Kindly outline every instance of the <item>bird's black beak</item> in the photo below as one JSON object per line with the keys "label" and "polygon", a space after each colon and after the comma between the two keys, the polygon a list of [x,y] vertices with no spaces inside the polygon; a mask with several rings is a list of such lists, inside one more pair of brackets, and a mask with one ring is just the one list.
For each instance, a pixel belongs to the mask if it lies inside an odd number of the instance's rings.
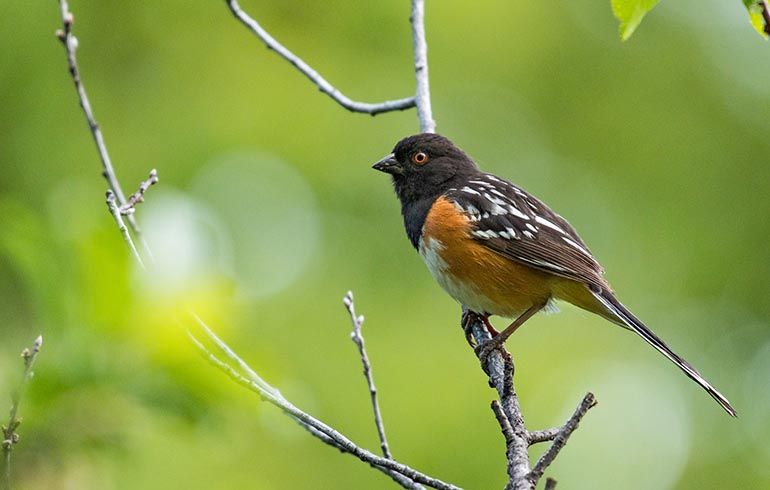
{"label": "bird's black beak", "polygon": [[403,173],[403,169],[400,163],[396,160],[395,155],[391,153],[380,160],[373,165],[372,168],[379,171],[391,174],[399,174]]}

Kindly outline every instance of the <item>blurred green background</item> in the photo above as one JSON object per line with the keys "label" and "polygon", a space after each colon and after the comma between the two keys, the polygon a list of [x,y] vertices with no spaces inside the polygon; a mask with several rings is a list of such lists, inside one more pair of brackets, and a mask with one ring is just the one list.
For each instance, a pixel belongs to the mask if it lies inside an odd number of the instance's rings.
{"label": "blurred green background", "polygon": [[[467,488],[501,488],[505,480],[503,441],[488,405],[493,396],[458,326],[459,308],[437,287],[404,236],[397,202],[386,177],[371,170],[369,165],[418,128],[414,111],[369,117],[345,112],[236,23],[222,1],[101,2],[72,2],[82,74],[124,188],[130,191],[156,166],[161,179],[137,214],[155,251],[157,265],[151,278],[137,272],[103,203],[105,183],[54,32],[61,25],[56,2],[4,2],[0,30],[0,398],[7,398],[22,369],[18,352],[40,333],[46,338],[33,383],[22,405],[21,442],[13,453],[16,489],[393,488],[389,478],[311,438],[285,417],[214,370],[193,351],[173,318],[189,304],[290,400],[374,451],[378,446],[364,381],[341,298],[349,288],[356,294],[393,452],[400,461]],[[566,489],[770,488],[770,259],[770,174],[767,118],[770,113],[770,62],[767,44],[750,28],[741,2],[666,0],[650,14],[630,42],[620,43],[608,1],[550,2],[492,2],[428,1],[427,24],[433,105],[439,129],[475,157],[483,167],[524,186],[570,220],[603,263],[620,298],[731,399],[741,418],[732,421],[709,397],[639,338],[567,305],[559,315],[538,316],[508,342],[517,362],[516,382],[529,428],[560,424],[589,389],[600,399],[550,471]],[[306,1],[244,2],[266,28],[352,98],[370,101],[407,96],[414,91],[408,2]]]}

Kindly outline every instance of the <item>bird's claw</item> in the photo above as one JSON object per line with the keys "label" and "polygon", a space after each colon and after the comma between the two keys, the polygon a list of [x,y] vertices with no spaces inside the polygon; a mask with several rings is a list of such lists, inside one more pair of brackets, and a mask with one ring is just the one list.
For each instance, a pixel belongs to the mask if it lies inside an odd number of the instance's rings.
{"label": "bird's claw", "polygon": [[472,327],[475,319],[475,314],[469,310],[464,310],[461,321],[461,325],[464,332],[466,340],[471,347],[475,349],[476,347],[476,343],[473,337]]}

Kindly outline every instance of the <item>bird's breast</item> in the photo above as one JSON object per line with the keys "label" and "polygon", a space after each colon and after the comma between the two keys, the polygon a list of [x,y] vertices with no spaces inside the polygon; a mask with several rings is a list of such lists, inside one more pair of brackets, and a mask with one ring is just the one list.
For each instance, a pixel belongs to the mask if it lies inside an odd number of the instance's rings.
{"label": "bird's breast", "polygon": [[469,218],[447,199],[441,196],[430,208],[424,223],[418,246],[418,251],[435,279],[448,294],[467,308],[480,313],[488,313],[508,317],[516,316],[537,302],[547,301],[550,296],[550,275],[515,262],[502,256],[483,245],[471,236],[472,224]]}

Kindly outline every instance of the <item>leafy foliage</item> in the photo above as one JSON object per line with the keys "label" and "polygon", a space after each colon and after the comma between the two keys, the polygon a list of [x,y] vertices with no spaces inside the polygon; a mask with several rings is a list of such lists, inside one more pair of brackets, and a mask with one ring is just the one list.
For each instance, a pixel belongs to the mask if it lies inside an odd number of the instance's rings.
{"label": "leafy foliage", "polygon": [[768,22],[768,5],[766,1],[760,0],[742,0],[749,14],[751,24],[760,35],[767,39],[770,34],[770,25]]}
{"label": "leafy foliage", "polygon": [[620,22],[619,28],[621,39],[625,41],[630,37],[639,25],[646,14],[659,3],[660,0],[612,0],[611,3],[613,13]]}
{"label": "leafy foliage", "polygon": [[[645,15],[657,5],[660,0],[611,0],[611,5],[613,13],[620,23],[619,28],[621,38],[624,42],[632,35],[643,19]],[[744,5],[749,13],[751,24],[760,35],[767,39],[770,35],[770,8],[766,0],[743,0]]]}

